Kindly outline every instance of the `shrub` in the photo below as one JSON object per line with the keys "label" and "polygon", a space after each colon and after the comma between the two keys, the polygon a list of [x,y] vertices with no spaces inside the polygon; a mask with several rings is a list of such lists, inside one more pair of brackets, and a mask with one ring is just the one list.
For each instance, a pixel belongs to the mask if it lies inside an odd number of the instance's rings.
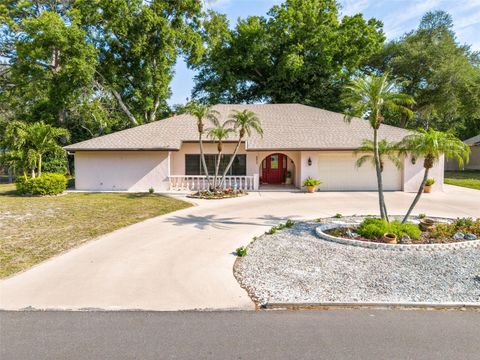
{"label": "shrub", "polygon": [[322,183],[318,180],[314,179],[310,177],[308,177],[304,180],[303,185],[304,186],[317,186],[321,184]]}
{"label": "shrub", "polygon": [[334,216],[334,218],[341,218],[344,216],[340,213],[336,213]]}
{"label": "shrub", "polygon": [[150,194],[153,194],[155,190],[154,189],[153,187],[150,187],[148,191],[149,191]]}
{"label": "shrub", "polygon": [[456,231],[455,226],[456,225],[452,224],[440,223],[441,224],[436,224],[436,226],[432,229],[430,233],[432,238],[448,238],[453,236]]}
{"label": "shrub", "polygon": [[243,246],[236,249],[236,255],[240,257],[243,257],[247,255],[247,248]]}
{"label": "shrub", "polygon": [[422,219],[426,218],[426,214],[424,213],[420,213],[419,215],[418,213],[418,218],[421,219]]}
{"label": "shrub", "polygon": [[281,223],[275,228],[278,230],[282,230],[287,226]]}
{"label": "shrub", "polygon": [[62,174],[54,173],[43,173],[42,176],[34,178],[26,178],[22,176],[18,178],[15,183],[18,194],[39,195],[56,195],[61,193],[65,190],[67,185],[67,181],[66,177]]}
{"label": "shrub", "polygon": [[432,178],[428,178],[425,183],[426,186],[431,186],[435,183],[435,179]]}
{"label": "shrub", "polygon": [[288,219],[286,222],[285,226],[288,228],[292,228],[295,224],[296,223],[292,220]]}
{"label": "shrub", "polygon": [[66,174],[67,172],[67,162],[66,158],[51,158],[53,159],[48,159],[42,163],[42,170],[46,173],[55,173]]}
{"label": "shrub", "polygon": [[272,227],[267,233],[266,231],[266,234],[271,235],[276,233],[277,229],[276,227]]}
{"label": "shrub", "polygon": [[360,235],[366,238],[371,239],[378,238],[382,237],[385,233],[392,233],[400,237],[404,235],[408,235],[412,239],[418,239],[421,234],[421,230],[414,224],[402,224],[398,221],[388,222],[386,220],[375,218],[367,218],[358,226],[357,231]]}

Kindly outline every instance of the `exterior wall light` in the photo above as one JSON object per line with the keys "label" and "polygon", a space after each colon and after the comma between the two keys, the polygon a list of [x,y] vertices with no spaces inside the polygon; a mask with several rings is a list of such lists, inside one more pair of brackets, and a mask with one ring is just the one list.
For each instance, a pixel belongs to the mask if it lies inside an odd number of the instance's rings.
{"label": "exterior wall light", "polygon": [[414,166],[416,164],[416,160],[417,160],[415,156],[414,155],[411,159],[411,162]]}
{"label": "exterior wall light", "polygon": [[309,157],[307,162],[309,167],[310,166],[312,165],[312,161],[310,157]]}

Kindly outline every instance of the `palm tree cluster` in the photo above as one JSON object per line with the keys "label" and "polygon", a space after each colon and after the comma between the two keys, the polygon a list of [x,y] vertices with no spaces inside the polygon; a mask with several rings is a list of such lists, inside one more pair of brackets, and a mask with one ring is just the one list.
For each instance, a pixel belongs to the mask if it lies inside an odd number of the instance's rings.
{"label": "palm tree cluster", "polygon": [[[218,191],[222,189],[225,182],[226,177],[230,170],[238,153],[241,144],[246,138],[251,136],[254,132],[262,136],[263,131],[259,117],[252,111],[245,109],[241,111],[237,110],[232,110],[228,118],[225,122],[221,123],[219,119],[219,112],[206,105],[193,101],[187,104],[187,112],[192,115],[197,119],[197,128],[199,136],[200,155],[203,171],[206,176],[208,184],[210,190]],[[203,140],[204,133],[217,144],[217,156],[213,178],[213,182],[211,182],[209,172],[206,164]],[[221,176],[219,174],[224,142],[235,135],[238,136],[234,151],[230,159]],[[205,123],[207,119],[213,127],[205,128]]]}
{"label": "palm tree cluster", "polygon": [[386,158],[398,168],[402,168],[402,157],[408,155],[412,157],[424,159],[424,176],[417,193],[403,220],[403,224],[407,221],[412,211],[420,199],[431,168],[441,159],[442,155],[448,158],[456,158],[461,166],[469,159],[470,148],[451,133],[438,131],[431,128],[414,131],[398,143],[391,143],[384,139],[378,141],[378,131],[384,119],[383,113],[398,114],[408,118],[412,116],[411,106],[415,103],[412,97],[398,92],[398,86],[396,82],[388,79],[388,73],[380,76],[371,75],[357,78],[351,81],[345,88],[343,100],[348,109],[345,116],[345,120],[350,122],[355,115],[368,120],[373,131],[373,140],[365,139],[356,153],[364,154],[356,161],[356,166],[360,167],[367,162],[371,162],[376,170],[379,198],[380,215],[382,219],[389,220],[383,192],[383,181],[382,176]]}
{"label": "palm tree cluster", "polygon": [[31,177],[42,176],[42,167],[44,155],[52,155],[58,158],[65,157],[65,151],[58,142],[61,139],[68,140],[70,135],[67,129],[54,127],[41,121],[33,123],[27,123],[20,121],[12,121],[6,128],[2,145],[4,152],[2,156],[2,163],[6,165],[12,173],[22,173],[26,177],[28,172],[30,172]]}

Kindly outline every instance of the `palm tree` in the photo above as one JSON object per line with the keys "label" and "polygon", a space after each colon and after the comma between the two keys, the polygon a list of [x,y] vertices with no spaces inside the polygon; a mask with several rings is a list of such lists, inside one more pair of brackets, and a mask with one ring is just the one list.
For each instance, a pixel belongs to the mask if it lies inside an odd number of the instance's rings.
{"label": "palm tree", "polygon": [[[397,169],[401,169],[403,166],[401,159],[399,157],[399,148],[397,143],[389,142],[383,138],[382,140],[378,142],[378,153],[380,165],[380,171],[383,173],[385,161],[385,157],[392,162]],[[362,143],[361,147],[354,151],[355,154],[364,153],[361,157],[357,159],[356,163],[356,167],[359,168],[365,164],[363,163],[370,162],[375,168],[374,151],[374,145],[372,140],[365,139]],[[383,203],[384,209],[384,213],[387,214],[387,211]]]}
{"label": "palm tree", "polygon": [[199,138],[200,156],[204,174],[205,174],[209,188],[211,187],[208,170],[206,163],[203,144],[203,136],[205,128],[204,120],[208,119],[214,123],[219,122],[217,117],[219,113],[215,110],[211,109],[208,105],[202,104],[195,101],[190,101],[186,106],[187,112],[191,115],[197,118],[197,127]]}
{"label": "palm tree", "polygon": [[263,136],[263,130],[261,126],[260,120],[256,114],[252,111],[246,109],[242,111],[233,110],[225,124],[232,124],[234,129],[234,130],[238,131],[239,137],[235,148],[232,156],[227,166],[224,171],[220,185],[220,187],[224,184],[226,176],[231,167],[238,152],[241,143],[246,136],[250,137],[253,131]]}
{"label": "palm tree", "polygon": [[223,148],[223,141],[227,139],[230,135],[236,131],[232,128],[227,127],[227,122],[220,124],[217,119],[214,123],[215,127],[208,130],[208,136],[217,143],[217,151],[218,151],[215,169],[214,181],[213,186],[214,191],[218,191],[217,182],[220,164],[222,156]]}
{"label": "palm tree", "polygon": [[450,132],[441,132],[430,128],[427,130],[421,129],[406,136],[400,145],[402,152],[407,153],[417,158],[424,157],[424,166],[425,170],[423,178],[417,193],[402,222],[405,223],[419,200],[423,192],[425,184],[428,178],[429,171],[440,158],[443,153],[447,159],[452,158],[456,158],[461,168],[464,162],[468,162],[469,159],[470,149],[467,145]]}
{"label": "palm tree", "polygon": [[345,120],[350,122],[354,116],[361,117],[368,120],[373,130],[373,154],[377,178],[380,214],[382,218],[388,220],[383,191],[383,183],[378,148],[378,130],[384,119],[382,113],[385,111],[390,111],[396,113],[403,113],[408,117],[412,117],[412,111],[407,107],[415,103],[411,96],[397,92],[397,83],[388,80],[388,73],[381,76],[372,75],[364,77],[359,77],[353,80],[345,87],[342,99],[347,108]]}
{"label": "palm tree", "polygon": [[16,156],[23,165],[28,165],[31,169],[31,175],[35,178],[35,168],[40,177],[42,173],[42,159],[45,154],[50,153],[60,155],[66,153],[58,143],[58,140],[62,138],[69,139],[69,133],[67,129],[54,127],[41,121],[31,124],[19,121],[13,121],[7,127],[5,133],[4,145],[10,151],[17,152]]}

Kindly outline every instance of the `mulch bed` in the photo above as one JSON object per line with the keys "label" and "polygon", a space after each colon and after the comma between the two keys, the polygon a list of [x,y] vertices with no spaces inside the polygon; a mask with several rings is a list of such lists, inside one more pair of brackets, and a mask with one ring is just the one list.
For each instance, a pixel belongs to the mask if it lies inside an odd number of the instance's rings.
{"label": "mulch bed", "polygon": [[220,199],[234,198],[243,196],[248,195],[248,193],[244,191],[232,191],[214,192],[204,191],[202,192],[198,192],[191,194],[187,195],[188,198],[203,199],[211,200]]}

